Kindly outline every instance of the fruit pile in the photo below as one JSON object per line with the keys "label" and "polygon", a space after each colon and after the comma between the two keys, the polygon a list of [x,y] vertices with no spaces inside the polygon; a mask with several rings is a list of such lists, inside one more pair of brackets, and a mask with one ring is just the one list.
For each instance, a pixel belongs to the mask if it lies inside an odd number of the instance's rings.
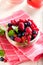
{"label": "fruit pile", "polygon": [[8,35],[13,41],[17,41],[16,42],[25,44],[25,43],[29,44],[31,40],[33,40],[37,35],[39,30],[35,24],[34,24],[33,20],[27,19],[29,20],[24,20],[20,19],[20,20],[16,22],[15,20],[11,20],[10,24],[9,22],[8,25]]}

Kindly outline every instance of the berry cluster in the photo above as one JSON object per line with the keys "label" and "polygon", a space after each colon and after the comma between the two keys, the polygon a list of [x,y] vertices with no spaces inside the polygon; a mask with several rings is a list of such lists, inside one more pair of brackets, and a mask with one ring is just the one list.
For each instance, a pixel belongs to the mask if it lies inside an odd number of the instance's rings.
{"label": "berry cluster", "polygon": [[35,24],[34,24],[33,20],[27,19],[29,20],[24,20],[20,19],[20,20],[16,22],[15,20],[12,20],[11,23],[8,23],[8,36],[14,41],[21,43],[23,43],[27,42],[28,43],[32,40],[37,36],[39,30]]}

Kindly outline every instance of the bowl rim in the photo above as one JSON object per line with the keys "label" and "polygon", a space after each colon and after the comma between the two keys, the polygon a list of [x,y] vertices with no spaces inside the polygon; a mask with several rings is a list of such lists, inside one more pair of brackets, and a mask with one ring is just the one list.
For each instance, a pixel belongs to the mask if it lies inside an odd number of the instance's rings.
{"label": "bowl rim", "polygon": [[31,39],[30,43],[36,42],[39,38],[40,34],[40,31],[38,31],[38,33],[36,37],[32,40]]}

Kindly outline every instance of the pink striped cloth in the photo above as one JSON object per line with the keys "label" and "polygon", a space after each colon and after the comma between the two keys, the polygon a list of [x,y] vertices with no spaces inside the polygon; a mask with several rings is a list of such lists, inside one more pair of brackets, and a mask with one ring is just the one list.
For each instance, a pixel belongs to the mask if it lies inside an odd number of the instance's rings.
{"label": "pink striped cloth", "polygon": [[[12,62],[14,62],[14,64],[15,65],[19,63],[24,61],[28,61],[29,60],[26,56],[22,55],[24,54],[22,53],[15,47],[9,43],[5,36],[0,36],[0,44],[5,52],[5,55],[7,59],[7,61],[11,63]],[[11,64],[12,65],[13,63]]]}
{"label": "pink striped cloth", "polygon": [[[39,57],[40,59],[39,54],[41,57],[43,55],[43,33],[40,32],[40,36],[37,42],[33,43],[30,47],[28,46],[29,47],[19,48],[17,46],[17,48],[9,43],[9,42],[4,35],[3,38],[1,35],[0,38],[0,44],[5,52],[5,55],[8,61],[9,63],[10,61],[10,65],[17,65],[22,62],[25,62],[31,60],[33,61],[38,59]],[[31,18],[27,15],[28,14],[23,11],[21,10],[17,12],[11,16],[6,18],[2,20],[0,20],[0,25],[3,25],[4,23],[4,25],[9,22],[11,21],[9,20],[16,19],[14,20],[19,20],[21,18],[22,19],[26,19]],[[41,55],[41,54],[42,54],[42,55]]]}
{"label": "pink striped cloth", "polygon": [[26,57],[33,61],[34,61],[37,56],[41,54],[43,54],[43,33],[40,32],[40,35],[38,41],[37,41],[34,43],[29,47],[30,46],[22,48],[18,48]]}

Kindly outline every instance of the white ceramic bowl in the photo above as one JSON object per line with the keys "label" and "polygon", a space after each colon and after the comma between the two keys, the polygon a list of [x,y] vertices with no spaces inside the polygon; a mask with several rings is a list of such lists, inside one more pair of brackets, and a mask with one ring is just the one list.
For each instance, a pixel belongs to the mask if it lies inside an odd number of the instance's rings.
{"label": "white ceramic bowl", "polygon": [[[19,45],[24,46],[22,44],[18,44],[18,43],[10,39],[10,37],[8,35],[8,31],[6,31],[6,37],[9,42],[13,45],[16,46],[21,46]],[[31,44],[31,43],[36,42],[38,39],[40,35],[40,31],[39,31],[37,36],[31,41],[30,42],[30,46]]]}

